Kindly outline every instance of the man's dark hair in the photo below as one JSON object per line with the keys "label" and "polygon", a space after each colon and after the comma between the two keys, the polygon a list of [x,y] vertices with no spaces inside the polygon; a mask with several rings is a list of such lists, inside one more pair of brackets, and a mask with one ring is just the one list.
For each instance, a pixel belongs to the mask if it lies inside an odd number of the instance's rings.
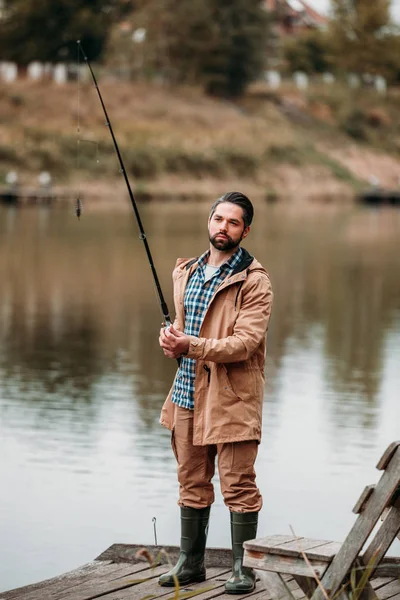
{"label": "man's dark hair", "polygon": [[228,192],[216,200],[213,204],[211,208],[210,214],[210,218],[212,217],[215,211],[217,206],[222,203],[228,202],[237,205],[241,207],[243,212],[243,218],[245,226],[246,227],[250,226],[252,222],[254,214],[254,210],[253,206],[251,202],[247,196],[240,192],[232,191],[234,192]]}

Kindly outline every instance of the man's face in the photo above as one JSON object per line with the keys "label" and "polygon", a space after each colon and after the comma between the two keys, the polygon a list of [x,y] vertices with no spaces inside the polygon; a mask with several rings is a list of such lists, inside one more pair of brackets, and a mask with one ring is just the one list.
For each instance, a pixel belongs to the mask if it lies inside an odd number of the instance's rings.
{"label": "man's face", "polygon": [[242,239],[248,235],[250,227],[245,227],[243,217],[243,211],[240,206],[227,202],[223,202],[217,206],[214,213],[210,218],[208,224],[209,238],[212,245],[219,251],[228,251],[237,247]]}

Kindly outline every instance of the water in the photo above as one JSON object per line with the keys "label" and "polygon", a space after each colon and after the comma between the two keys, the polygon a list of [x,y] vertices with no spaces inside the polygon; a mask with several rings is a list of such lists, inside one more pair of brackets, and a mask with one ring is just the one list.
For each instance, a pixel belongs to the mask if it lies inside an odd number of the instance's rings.
{"label": "water", "polygon": [[[44,208],[0,209],[0,591],[51,577],[90,561],[114,542],[154,544],[152,517],[156,517],[159,543],[179,544],[179,514],[174,460],[169,445],[169,433],[158,424],[159,411],[174,375],[175,363],[166,359],[157,346],[161,316],[144,249],[131,213],[87,211],[79,223],[69,209],[51,210]],[[351,510],[365,485],[376,481],[379,475],[374,466],[388,444],[400,437],[400,251],[400,212],[333,207],[259,206],[253,230],[245,245],[270,271],[276,298],[269,336],[263,434],[257,465],[259,486],[265,499],[260,521],[259,535],[286,533],[342,540],[354,521]],[[205,250],[207,207],[197,204],[141,206],[142,217],[165,294],[172,310],[170,273],[177,256],[194,256]],[[212,512],[209,545],[229,547],[229,516],[218,489]]]}

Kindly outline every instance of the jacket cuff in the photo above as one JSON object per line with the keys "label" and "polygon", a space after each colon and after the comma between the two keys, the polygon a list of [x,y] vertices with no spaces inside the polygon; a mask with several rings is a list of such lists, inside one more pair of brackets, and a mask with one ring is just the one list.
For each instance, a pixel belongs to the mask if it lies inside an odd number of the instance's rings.
{"label": "jacket cuff", "polygon": [[197,337],[193,336],[188,336],[190,340],[188,352],[184,355],[188,358],[195,359],[200,359],[202,355],[204,342],[202,340]]}

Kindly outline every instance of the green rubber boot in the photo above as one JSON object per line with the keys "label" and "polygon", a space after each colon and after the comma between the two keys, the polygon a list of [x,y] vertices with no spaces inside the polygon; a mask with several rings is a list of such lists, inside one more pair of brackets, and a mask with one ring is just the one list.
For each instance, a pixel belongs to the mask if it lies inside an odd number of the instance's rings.
{"label": "green rubber boot", "polygon": [[243,566],[243,557],[244,553],[243,542],[256,538],[258,519],[258,512],[244,513],[237,513],[231,512],[231,527],[232,549],[233,560],[232,575],[229,580],[225,583],[225,590],[227,594],[240,594],[252,592],[255,588],[256,577],[254,571],[250,568]]}
{"label": "green rubber boot", "polygon": [[160,586],[175,587],[175,577],[177,578],[180,586],[184,586],[190,583],[204,581],[206,577],[206,573],[204,563],[204,557],[208,527],[210,507],[202,509],[195,509],[187,507],[181,507],[181,534],[180,553],[177,564],[168,572],[160,576],[158,582]]}

